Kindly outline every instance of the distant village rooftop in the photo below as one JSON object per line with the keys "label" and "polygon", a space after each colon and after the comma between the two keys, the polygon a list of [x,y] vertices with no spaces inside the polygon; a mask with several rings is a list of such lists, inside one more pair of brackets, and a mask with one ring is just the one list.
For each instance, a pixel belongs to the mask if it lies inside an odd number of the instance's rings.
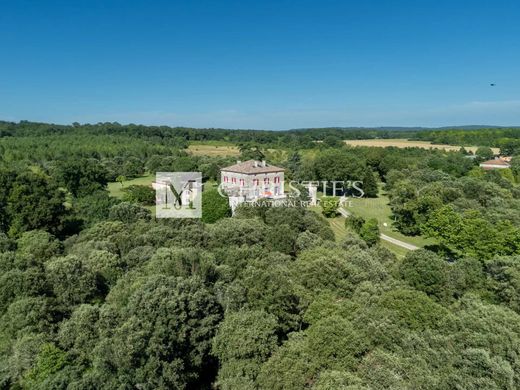
{"label": "distant village rooftop", "polygon": [[221,171],[226,172],[231,172],[245,174],[275,173],[276,172],[284,172],[284,169],[282,168],[267,164],[265,160],[261,161],[253,160],[249,160],[243,162],[239,161],[235,164],[221,169]]}
{"label": "distant village rooftop", "polygon": [[498,158],[486,161],[480,163],[480,167],[484,169],[493,169],[510,168],[510,164],[507,157],[505,158]]}

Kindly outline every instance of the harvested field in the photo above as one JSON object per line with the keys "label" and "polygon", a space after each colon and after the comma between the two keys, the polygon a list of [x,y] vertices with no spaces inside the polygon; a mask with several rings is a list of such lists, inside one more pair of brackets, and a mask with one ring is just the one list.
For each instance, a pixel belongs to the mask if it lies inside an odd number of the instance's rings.
{"label": "harvested field", "polygon": [[[449,151],[456,151],[460,149],[460,146],[449,145],[435,144],[425,141],[417,141],[402,139],[369,139],[365,140],[349,140],[343,141],[347,144],[353,146],[387,147],[396,147],[400,148],[413,147],[428,149],[432,148],[437,149],[443,149]],[[477,150],[478,146],[464,146],[466,150],[474,152]],[[499,153],[499,148],[492,148],[493,152],[497,154]]]}
{"label": "harvested field", "polygon": [[237,147],[233,146],[223,145],[201,144],[192,144],[194,145],[189,145],[188,150],[190,154],[197,156],[210,156],[217,157],[238,156],[240,153]]}

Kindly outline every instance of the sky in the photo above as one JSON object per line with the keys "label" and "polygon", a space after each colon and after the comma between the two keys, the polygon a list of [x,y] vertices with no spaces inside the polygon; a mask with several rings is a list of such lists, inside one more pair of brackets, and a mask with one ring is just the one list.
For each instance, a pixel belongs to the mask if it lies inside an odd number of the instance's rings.
{"label": "sky", "polygon": [[398,0],[332,1],[240,0],[186,1],[80,0],[54,1],[0,0],[0,120],[30,120],[65,124],[75,122],[86,123],[111,122],[177,126],[267,129],[344,126],[383,126],[520,125],[520,0]]}

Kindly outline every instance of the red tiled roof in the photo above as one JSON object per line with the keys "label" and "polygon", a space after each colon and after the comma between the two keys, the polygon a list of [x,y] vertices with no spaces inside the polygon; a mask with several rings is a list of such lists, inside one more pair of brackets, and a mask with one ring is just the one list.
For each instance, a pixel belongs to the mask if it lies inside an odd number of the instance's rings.
{"label": "red tiled roof", "polygon": [[495,159],[491,160],[485,161],[479,164],[482,165],[487,165],[504,166],[508,166],[509,168],[510,164],[509,163],[500,159]]}

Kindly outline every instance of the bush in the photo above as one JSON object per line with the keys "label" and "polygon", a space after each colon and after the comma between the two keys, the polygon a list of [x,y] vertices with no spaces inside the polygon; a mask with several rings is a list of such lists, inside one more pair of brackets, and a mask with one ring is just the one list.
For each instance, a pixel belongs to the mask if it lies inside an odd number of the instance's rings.
{"label": "bush", "polygon": [[377,244],[380,240],[380,233],[377,219],[370,219],[364,223],[359,232],[360,237],[370,246]]}
{"label": "bush", "polygon": [[339,207],[339,201],[337,197],[322,197],[320,202],[322,209],[322,214],[327,218],[333,218],[337,215],[337,211]]}
{"label": "bush", "polygon": [[202,221],[206,223],[214,223],[222,218],[226,218],[231,216],[231,209],[229,205],[229,200],[227,196],[225,197],[221,196],[219,192],[214,189],[210,189],[212,190],[207,190],[202,193]]}

